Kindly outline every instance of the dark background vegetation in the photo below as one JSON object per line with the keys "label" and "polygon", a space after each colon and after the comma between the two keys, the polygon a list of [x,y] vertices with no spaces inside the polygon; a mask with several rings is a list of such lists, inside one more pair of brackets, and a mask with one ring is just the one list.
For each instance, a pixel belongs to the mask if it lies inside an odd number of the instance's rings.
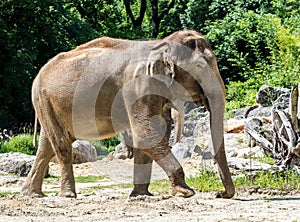
{"label": "dark background vegetation", "polygon": [[183,0],[143,0],[139,1],[129,0],[27,0],[1,0],[0,5],[0,128],[8,128],[19,127],[33,122],[34,116],[30,97],[31,85],[40,68],[52,57],[62,51],[70,50],[82,43],[98,37],[105,36],[132,39],[162,38],[177,30],[186,29],[194,29],[205,35],[210,42],[219,60],[219,67],[227,89],[227,110],[254,104],[256,90],[263,84],[274,85],[284,87],[288,87],[300,81],[300,5],[299,0]]}

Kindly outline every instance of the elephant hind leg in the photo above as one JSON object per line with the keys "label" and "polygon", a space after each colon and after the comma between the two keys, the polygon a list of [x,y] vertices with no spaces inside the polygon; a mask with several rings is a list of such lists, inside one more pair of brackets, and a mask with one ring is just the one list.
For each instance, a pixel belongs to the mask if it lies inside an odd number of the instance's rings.
{"label": "elephant hind leg", "polygon": [[65,197],[76,198],[77,196],[75,189],[75,181],[73,169],[73,160],[72,141],[68,137],[57,131],[55,135],[51,138],[53,140],[51,141],[55,154],[56,154],[56,158],[60,166],[61,178],[61,185],[60,196]]}
{"label": "elephant hind leg", "polygon": [[38,148],[36,156],[36,158],[24,185],[23,186],[21,192],[24,195],[28,196],[43,197],[44,195],[42,192],[42,185],[48,166],[49,162],[54,155],[54,152],[48,139],[45,134],[43,128],[41,131]]}
{"label": "elephant hind leg", "polygon": [[43,109],[38,109],[41,107],[38,107],[37,111],[42,118],[40,118],[41,124],[50,143],[55,154],[57,160],[60,166],[61,176],[61,187],[60,196],[67,197],[72,197],[76,198],[75,186],[75,182],[73,170],[73,163],[72,142],[75,140],[68,131],[66,131],[65,123],[61,122],[58,116],[59,114],[55,113],[51,104],[49,101],[45,101]]}

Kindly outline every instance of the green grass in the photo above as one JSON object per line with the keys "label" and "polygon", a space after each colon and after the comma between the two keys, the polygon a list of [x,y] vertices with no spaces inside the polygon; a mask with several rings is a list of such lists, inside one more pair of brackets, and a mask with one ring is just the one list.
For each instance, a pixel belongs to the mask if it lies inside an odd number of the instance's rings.
{"label": "green grass", "polygon": [[75,178],[75,182],[80,183],[90,183],[97,182],[106,178],[103,176],[89,175],[87,176],[79,176]]}
{"label": "green grass", "polygon": [[[89,175],[87,176],[81,176],[75,177],[75,182],[78,183],[92,183],[100,181],[106,178],[104,177],[106,176],[96,175]],[[52,176],[52,175],[44,179],[45,183],[49,184],[54,183],[59,183],[60,179],[60,176]]]}
{"label": "green grass", "polygon": [[113,189],[124,189],[131,188],[131,189],[133,188],[133,184],[129,183],[131,184],[120,184],[106,185],[92,186],[81,190],[80,193],[80,194],[84,194],[89,196],[90,195],[94,195],[93,191],[95,190],[104,189],[112,188]]}
{"label": "green grass", "polygon": [[[281,172],[277,171],[273,172],[263,172],[263,171],[255,173],[251,175],[244,173],[244,176],[236,177],[233,178],[233,181],[237,189],[241,188],[245,188],[253,186],[258,186],[263,189],[273,189],[285,191],[290,191],[294,190],[298,191],[300,190],[299,175],[296,171],[290,170],[286,172]],[[187,179],[187,183],[195,189],[199,191],[207,192],[208,191],[218,191],[224,189],[218,174],[210,170],[206,170],[200,172],[199,176],[193,177]]]}
{"label": "green grass", "polygon": [[169,190],[170,184],[169,180],[165,179],[161,180],[159,180],[151,182],[149,187],[149,191],[153,193],[153,194],[157,194],[159,195],[163,194],[167,194]]}
{"label": "green grass", "polygon": [[0,192],[0,198],[6,198],[11,195],[19,194],[19,192],[11,192],[5,191],[7,192]]}
{"label": "green grass", "polygon": [[203,192],[214,191],[219,191],[223,189],[223,185],[222,184],[219,175],[213,171],[209,169],[202,169],[204,170],[200,170],[199,175],[194,177],[188,177],[186,181],[188,185],[192,187],[196,190]]}
{"label": "green grass", "polygon": [[269,156],[264,156],[263,158],[259,157],[254,157],[253,160],[265,163],[270,164],[272,165],[276,163],[276,160],[273,158]]}
{"label": "green grass", "polygon": [[[300,191],[299,175],[296,171],[290,170],[286,172],[254,172],[250,175],[245,172],[242,172],[239,177],[233,177],[233,181],[235,185],[236,189],[243,189],[253,187],[260,187],[261,189],[265,189],[285,191]],[[203,192],[207,192],[218,191],[225,190],[218,174],[210,169],[202,169],[197,176],[185,178],[188,185],[198,191]],[[149,187],[149,191],[156,195],[168,194],[169,190],[170,182],[166,179],[161,180],[152,181]],[[95,186],[87,188],[82,192],[87,193],[92,193],[93,190],[109,188],[121,189],[122,188],[133,188],[133,186],[130,182],[130,184],[120,184]],[[89,176],[85,177],[76,177],[76,182],[82,182],[86,181],[91,182],[103,179],[103,178],[95,176]]]}
{"label": "green grass", "polygon": [[[243,172],[244,176],[237,177],[233,177],[233,181],[235,185],[236,189],[240,189],[252,187],[254,186],[263,189],[277,190],[286,191],[300,191],[300,180],[299,175],[295,170],[290,170],[286,172],[258,172],[254,174],[248,175]],[[224,189],[223,185],[220,179],[219,174],[209,169],[200,170],[199,175],[192,177],[187,178],[186,181],[188,185],[196,190],[201,192],[220,191]],[[156,192],[160,194],[168,192],[169,186],[169,180],[159,180],[151,183],[149,188],[150,192]]]}
{"label": "green grass", "polygon": [[276,172],[259,172],[255,174],[251,175],[246,175],[246,173],[244,177],[238,177],[234,179],[234,183],[237,189],[238,188],[243,188],[251,186],[257,186],[263,189],[279,190],[286,191],[300,191],[300,181],[299,174],[294,170],[289,170],[285,172],[274,171]]}

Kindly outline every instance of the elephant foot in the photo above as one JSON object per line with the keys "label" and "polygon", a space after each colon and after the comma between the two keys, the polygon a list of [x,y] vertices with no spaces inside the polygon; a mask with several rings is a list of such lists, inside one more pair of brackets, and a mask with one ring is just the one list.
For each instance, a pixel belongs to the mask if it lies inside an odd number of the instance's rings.
{"label": "elephant foot", "polygon": [[149,184],[134,184],[134,188],[130,195],[128,196],[131,197],[136,197],[142,195],[153,196],[153,194],[148,191]]}
{"label": "elephant foot", "polygon": [[24,186],[21,191],[21,195],[32,197],[37,198],[41,198],[47,196],[41,191],[37,191],[25,188]]}
{"label": "elephant foot", "polygon": [[177,196],[187,198],[192,196],[195,195],[195,191],[193,189],[189,188],[190,187],[185,188],[181,186],[171,186],[170,189],[170,194],[174,196]]}
{"label": "elephant foot", "polygon": [[220,198],[229,199],[233,197],[235,192],[233,191],[234,192],[221,191],[223,192],[219,192],[216,194],[216,198]]}
{"label": "elephant foot", "polygon": [[184,173],[182,168],[179,168],[173,175],[169,176],[171,184],[170,190],[170,194],[174,196],[179,196],[187,198],[192,196],[195,195],[195,191],[186,184],[184,178]]}
{"label": "elephant foot", "polygon": [[59,196],[69,198],[77,198],[77,196],[76,192],[68,190],[64,190],[66,191],[61,191],[59,195]]}

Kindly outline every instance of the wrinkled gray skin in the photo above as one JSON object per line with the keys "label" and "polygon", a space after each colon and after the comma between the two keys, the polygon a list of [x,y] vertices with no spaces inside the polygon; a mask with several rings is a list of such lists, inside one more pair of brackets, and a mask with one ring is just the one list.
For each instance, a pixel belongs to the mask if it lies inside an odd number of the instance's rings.
{"label": "wrinkled gray skin", "polygon": [[167,174],[170,180],[172,194],[187,197],[194,196],[194,192],[185,182],[183,169],[171,152],[168,145],[171,127],[171,114],[170,109],[176,105],[172,102],[177,100],[188,101],[192,100],[204,104],[210,112],[210,116],[212,143],[221,178],[225,187],[225,191],[218,193],[217,197],[230,198],[234,195],[234,187],[228,167],[224,149],[223,118],[225,103],[225,89],[218,70],[216,59],[207,42],[200,34],[194,31],[179,31],[162,40],[146,41],[131,41],[104,37],[84,44],[71,51],[58,54],[41,69],[32,86],[32,100],[36,115],[41,125],[40,138],[35,162],[22,189],[23,195],[38,196],[45,196],[42,192],[42,183],[50,159],[55,155],[60,165],[61,173],[61,188],[60,195],[66,197],[76,197],[75,185],[72,162],[72,143],[77,139],[95,140],[108,138],[130,127],[133,136],[134,174],[134,188],[130,196],[145,195],[152,195],[148,190],[151,173],[151,168],[153,160],[157,162]]}
{"label": "wrinkled gray skin", "polygon": [[[174,123],[174,144],[179,142],[181,138],[183,129],[184,121],[184,102],[180,101],[176,101],[175,104],[176,109],[171,109],[171,118],[173,119]],[[126,145],[127,151],[127,158],[132,158],[133,156],[133,142],[132,133],[130,129],[129,127],[129,129],[122,131],[119,135],[121,139],[121,143],[125,145]]]}

